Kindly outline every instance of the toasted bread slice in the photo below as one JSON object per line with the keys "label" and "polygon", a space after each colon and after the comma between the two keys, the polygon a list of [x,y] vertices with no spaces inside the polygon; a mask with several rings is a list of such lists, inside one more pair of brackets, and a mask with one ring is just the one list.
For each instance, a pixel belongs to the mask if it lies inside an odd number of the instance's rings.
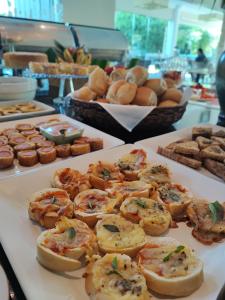
{"label": "toasted bread slice", "polygon": [[194,140],[199,136],[205,137],[206,138],[210,138],[212,134],[212,128],[202,127],[193,127],[192,132],[192,139]]}
{"label": "toasted bread slice", "polygon": [[213,136],[225,138],[225,130],[219,130],[217,131],[212,134]]}
{"label": "toasted bread slice", "polygon": [[159,146],[157,152],[162,155],[178,162],[185,165],[195,169],[199,169],[202,165],[201,161],[199,161],[195,159],[181,155],[181,154],[176,153],[172,150],[165,148]]}
{"label": "toasted bread slice", "polygon": [[225,181],[225,166],[224,162],[222,162],[224,163],[220,162],[210,159],[205,159],[203,165],[204,163],[204,167],[209,171],[215,175],[221,178]]}
{"label": "toasted bread slice", "polygon": [[87,268],[86,272],[85,281],[85,285],[86,291],[90,298],[90,299],[107,300],[114,300],[118,299],[123,300],[148,300],[152,299],[148,292],[146,282],[144,277],[141,273],[136,263],[132,261],[130,257],[126,255],[116,254],[107,254],[103,257],[95,257],[90,263]]}
{"label": "toasted bread slice", "polygon": [[225,152],[220,146],[214,145],[216,146],[210,146],[206,148],[201,151],[201,156],[204,158],[209,158],[220,161],[224,161],[225,157]]}
{"label": "toasted bread slice", "polygon": [[197,258],[191,248],[171,238],[165,237],[161,238],[155,238],[148,244],[138,253],[138,263],[142,270],[147,282],[148,288],[161,295],[180,297],[188,296],[200,287],[203,281],[203,264],[200,259]]}
{"label": "toasted bread slice", "polygon": [[182,154],[192,155],[196,155],[198,154],[200,150],[199,151],[198,143],[194,141],[188,141],[190,142],[186,142],[177,144],[174,151],[177,153]]}
{"label": "toasted bread slice", "polygon": [[171,150],[175,150],[175,148],[178,144],[186,142],[189,142],[191,140],[187,139],[180,139],[182,140],[178,140],[174,142],[173,142],[166,146],[166,148]]}
{"label": "toasted bread slice", "polygon": [[199,135],[196,139],[197,144],[198,142],[199,147],[201,150],[206,148],[211,145],[218,145],[218,143],[213,141],[214,140],[210,139],[200,136]]}
{"label": "toasted bread slice", "polygon": [[213,136],[210,138],[216,143],[219,145],[220,145],[220,146],[224,151],[225,149],[225,138]]}

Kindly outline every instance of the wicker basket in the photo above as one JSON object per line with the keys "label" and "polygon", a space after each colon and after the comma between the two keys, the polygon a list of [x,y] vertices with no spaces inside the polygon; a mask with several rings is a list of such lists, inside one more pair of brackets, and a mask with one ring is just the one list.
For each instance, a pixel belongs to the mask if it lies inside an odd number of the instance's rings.
{"label": "wicker basket", "polygon": [[[105,131],[106,127],[112,130],[117,131],[124,130],[124,128],[103,108],[97,103],[91,102],[86,102],[78,100],[71,99],[69,104],[67,106],[66,113],[71,117],[78,120],[88,124],[101,130]],[[186,109],[187,103],[186,101],[183,105],[172,107],[157,107],[148,115],[135,127],[135,131],[140,131],[153,130],[161,128],[166,128],[181,119]]]}

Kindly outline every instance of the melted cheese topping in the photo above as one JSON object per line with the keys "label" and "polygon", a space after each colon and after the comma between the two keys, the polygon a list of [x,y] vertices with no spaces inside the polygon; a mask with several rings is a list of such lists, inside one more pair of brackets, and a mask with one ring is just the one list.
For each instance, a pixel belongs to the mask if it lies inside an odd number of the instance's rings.
{"label": "melted cheese topping", "polygon": [[115,180],[121,181],[122,180],[124,176],[120,172],[119,168],[114,164],[107,163],[105,162],[99,161],[98,163],[89,165],[88,173],[96,176],[106,181]]}
{"label": "melted cheese topping", "polygon": [[152,165],[141,171],[139,176],[140,180],[142,180],[149,183],[151,182],[164,183],[170,182],[170,174],[168,168],[162,165]]}
{"label": "melted cheese topping", "polygon": [[[108,215],[110,216],[105,216],[102,220],[98,222],[96,227],[97,237],[99,244],[102,248],[119,249],[134,247],[141,245],[145,242],[145,234],[142,228],[138,225],[132,223],[121,217],[117,215]],[[107,229],[108,225],[115,226],[116,231],[111,231]]]}
{"label": "melted cheese topping", "polygon": [[141,181],[125,181],[122,183],[114,183],[111,189],[108,190],[112,193],[119,193],[125,196],[137,192],[142,192],[148,190],[152,192],[155,190],[155,187],[151,185]]}
{"label": "melted cheese topping", "polygon": [[157,245],[153,245],[147,246],[139,252],[139,258],[141,263],[145,269],[152,271],[158,275],[167,278],[173,278],[187,275],[192,273],[197,266],[198,262],[192,251],[188,247],[181,245],[168,244],[166,245]]}
{"label": "melted cheese topping", "polygon": [[[136,263],[131,261],[130,257],[125,255],[111,254],[106,254],[104,257],[96,261],[92,269],[93,281],[94,288],[97,292],[102,294],[109,299],[121,299],[126,300],[147,299],[146,295],[148,294],[145,279],[139,272]],[[117,262],[117,268],[113,268],[113,260],[115,263],[115,258]]]}
{"label": "melted cheese topping", "polygon": [[166,203],[183,203],[188,202],[191,200],[190,196],[185,188],[178,184],[166,184],[159,187],[161,188],[158,189],[160,196],[160,198]]}
{"label": "melted cheese topping", "polygon": [[119,159],[118,163],[117,163],[119,167],[122,171],[127,171],[138,170],[144,168],[146,165],[146,158],[147,156],[145,152],[141,149],[134,149],[136,150],[132,150],[129,154],[124,155],[123,157]]}

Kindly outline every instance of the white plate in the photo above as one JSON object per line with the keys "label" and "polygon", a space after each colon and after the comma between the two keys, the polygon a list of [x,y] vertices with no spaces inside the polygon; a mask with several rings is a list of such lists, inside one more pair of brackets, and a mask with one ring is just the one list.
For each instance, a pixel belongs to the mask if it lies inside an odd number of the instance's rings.
{"label": "white plate", "polygon": [[[41,232],[41,228],[30,221],[28,217],[27,208],[27,199],[34,192],[50,186],[51,177],[55,170],[61,167],[73,167],[83,172],[87,170],[89,163],[103,160],[111,162],[115,162],[120,157],[135,147],[131,145],[125,145],[112,149],[99,151],[80,157],[70,159],[29,172],[20,176],[3,179],[0,183],[0,210],[2,213],[0,220],[0,238],[2,245],[23,290],[27,299],[38,300],[89,300],[84,288],[84,279],[81,277],[85,269],[69,273],[66,275],[58,274],[48,271],[39,264],[36,259],[36,239]],[[215,243],[209,247],[201,244],[192,237],[190,228],[183,224],[179,224],[179,228],[169,230],[168,235],[177,239],[182,243],[187,243],[191,248],[195,249],[197,254],[204,261],[204,270],[205,278],[201,288],[190,296],[178,299],[195,300],[214,300],[218,294],[224,283],[225,273],[225,260],[224,243]],[[173,180],[185,185],[188,188],[197,196],[213,200],[224,201],[225,189],[225,185],[222,184],[175,163],[175,162],[167,160],[153,152],[148,151],[148,157],[152,160],[167,164],[171,169],[173,173]]]}
{"label": "white plate", "polygon": [[[40,111],[31,112],[23,113],[22,112],[20,113],[10,114],[5,116],[1,116],[0,114],[0,122],[3,122],[11,120],[21,119],[30,117],[34,117],[44,115],[50,114],[54,112],[55,110],[54,108],[41,102],[33,100],[32,101],[14,100],[12,101],[4,101],[0,102],[0,108],[4,106],[10,106],[12,105],[25,103],[28,104],[28,103],[35,104],[39,109],[40,107]],[[1,127],[3,125],[1,124],[0,124]]]}
{"label": "white plate", "polygon": [[[183,138],[191,139],[192,137],[192,127],[189,128],[182,129],[171,133],[161,135],[156,137],[144,139],[139,141],[135,143],[136,145],[141,146],[152,149],[156,153],[159,145],[160,146],[164,147],[171,143],[176,141],[180,139],[185,139]],[[208,171],[204,168],[202,168],[198,171],[193,169],[193,171],[197,172],[214,179],[220,182],[224,182],[222,179],[214,175]],[[196,127],[209,127],[213,128],[213,131],[224,130],[225,132],[225,128],[220,126],[209,124],[199,124],[201,125],[196,125]],[[188,166],[184,166],[184,167],[189,169],[189,167]],[[175,164],[179,164],[181,163],[177,163]]]}
{"label": "white plate", "polygon": [[8,300],[9,298],[9,291],[7,278],[3,269],[1,265],[0,266],[0,299],[3,300]]}
{"label": "white plate", "polygon": [[[54,114],[56,115],[51,115],[43,117],[24,119],[20,121],[14,121],[2,123],[0,124],[0,128],[1,130],[12,127],[15,127],[15,125],[22,122],[23,123],[27,123],[36,124],[40,122],[49,120],[50,119],[57,118],[61,121],[68,121],[73,124],[85,129],[84,130],[83,135],[85,136],[94,137],[98,137],[103,139],[103,143],[104,149],[111,148],[124,144],[124,141],[121,140],[103,132],[96,129],[85,124],[70,118],[64,115],[60,114]],[[38,167],[42,167],[45,166],[39,163],[32,167],[24,167],[18,164],[17,160],[15,160],[15,162],[14,167],[10,168],[11,169],[0,170],[0,179],[1,179],[8,176],[21,174],[23,172],[38,168]],[[61,161],[62,159],[58,157],[54,163],[57,161]]]}

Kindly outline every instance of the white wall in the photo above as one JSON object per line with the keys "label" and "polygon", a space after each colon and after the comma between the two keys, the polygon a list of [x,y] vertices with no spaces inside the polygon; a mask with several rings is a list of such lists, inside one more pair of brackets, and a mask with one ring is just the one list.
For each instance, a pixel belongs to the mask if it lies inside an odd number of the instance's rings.
{"label": "white wall", "polygon": [[64,8],[64,22],[68,22],[77,24],[103,27],[114,28],[115,1],[116,0],[62,0]]}

